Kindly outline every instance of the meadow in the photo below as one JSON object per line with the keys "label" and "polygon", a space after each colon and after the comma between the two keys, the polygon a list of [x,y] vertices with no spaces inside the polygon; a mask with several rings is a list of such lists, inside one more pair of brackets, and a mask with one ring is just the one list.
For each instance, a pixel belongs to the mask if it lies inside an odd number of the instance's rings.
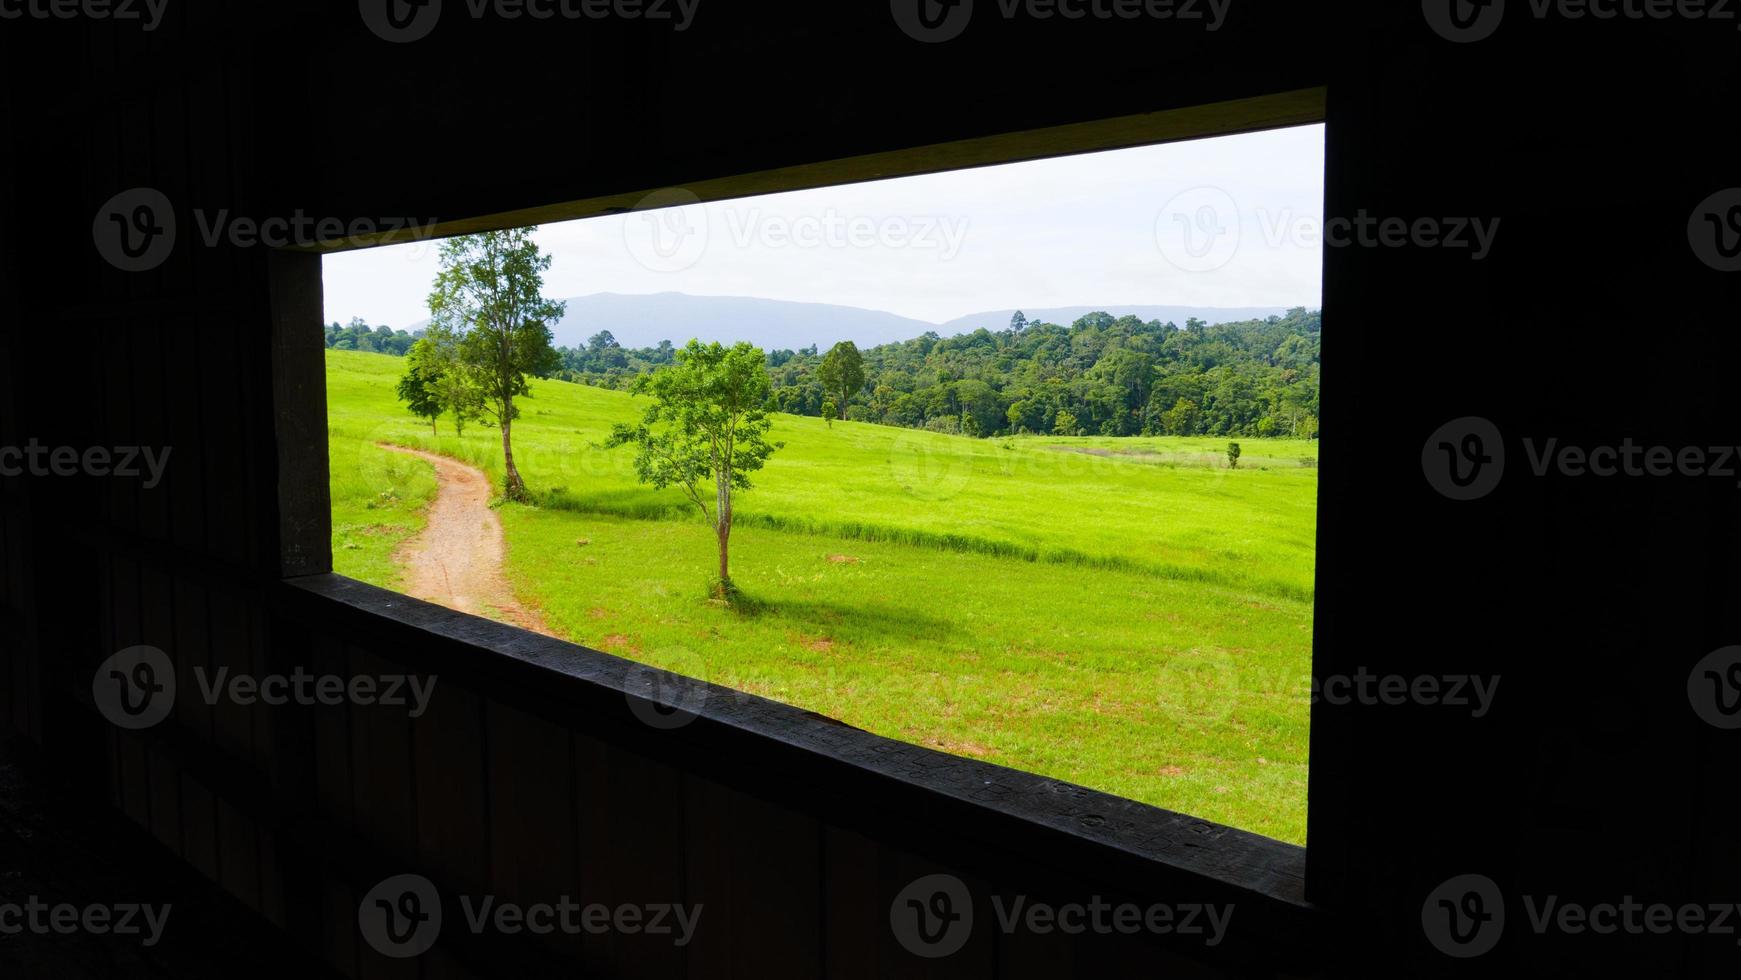
{"label": "meadow", "polygon": [[[598,449],[612,423],[636,419],[642,404],[626,393],[537,380],[514,428],[516,463],[536,496],[535,506],[501,504],[510,582],[556,633],[588,646],[796,705],[880,734],[1076,783],[1303,844],[1318,445],[1311,441],[1244,439],[1239,468],[1227,467],[1225,438],[1022,437],[980,440],[869,424],[777,415],[772,438],[786,443],[737,501],[731,572],[748,600],[735,610],[706,600],[714,556],[713,532],[675,489],[659,492],[635,482],[631,449]],[[423,448],[475,464],[500,484],[500,432],[475,424],[459,437],[445,418],[436,434],[394,399],[401,358],[327,351],[335,572],[391,588],[400,582],[393,554],[420,529],[436,487],[430,464],[377,448],[382,442]]]}

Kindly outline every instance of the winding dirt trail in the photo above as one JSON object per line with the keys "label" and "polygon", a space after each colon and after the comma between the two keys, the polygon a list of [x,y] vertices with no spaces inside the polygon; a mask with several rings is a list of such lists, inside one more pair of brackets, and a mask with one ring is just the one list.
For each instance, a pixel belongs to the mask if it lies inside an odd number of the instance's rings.
{"label": "winding dirt trail", "polygon": [[527,609],[516,599],[503,571],[504,537],[499,517],[489,506],[492,490],[486,475],[478,469],[434,453],[383,443],[380,448],[423,459],[434,465],[440,491],[428,509],[426,529],[403,545],[394,558],[406,571],[405,590],[411,596],[465,612],[499,620],[554,637],[535,610]]}

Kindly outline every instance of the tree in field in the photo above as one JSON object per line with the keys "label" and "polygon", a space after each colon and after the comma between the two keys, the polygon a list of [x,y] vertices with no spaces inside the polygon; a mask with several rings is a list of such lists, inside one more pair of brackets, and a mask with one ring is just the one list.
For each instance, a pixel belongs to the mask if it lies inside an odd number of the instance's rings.
{"label": "tree in field", "polygon": [[458,339],[453,332],[438,324],[432,324],[418,344],[428,344],[424,355],[433,366],[434,386],[442,406],[451,417],[457,434],[463,436],[464,426],[481,415],[483,404],[483,396],[470,373],[466,371],[460,361]]}
{"label": "tree in field", "polygon": [[845,410],[852,396],[864,386],[865,378],[862,355],[852,341],[843,341],[836,344],[822,360],[816,371],[817,379],[829,393],[835,396],[834,401],[838,409],[840,418],[845,419]]}
{"label": "tree in field", "polygon": [[[729,349],[716,342],[705,345],[693,339],[676,354],[676,363],[638,378],[632,390],[655,398],[638,425],[617,424],[605,444],[607,448],[633,444],[637,449],[635,465],[639,480],[660,489],[677,485],[714,528],[718,546],[718,576],[712,587],[713,597],[729,601],[736,595],[729,572],[729,540],[732,524],[732,493],[751,490],[750,474],[762,468],[768,457],[784,445],[765,439],[772,423],[763,409],[771,389],[762,350],[742,341]],[[713,509],[709,509],[705,485],[712,484]]]}
{"label": "tree in field", "polygon": [[1075,435],[1078,428],[1078,421],[1075,415],[1065,410],[1061,410],[1056,414],[1054,433],[1058,435]]}
{"label": "tree in field", "polygon": [[1227,456],[1230,469],[1237,469],[1239,459],[1242,454],[1242,450],[1238,442],[1230,442],[1227,451]]}
{"label": "tree in field", "polygon": [[437,420],[447,410],[441,396],[441,380],[442,366],[433,345],[428,339],[419,339],[407,353],[407,370],[397,384],[397,396],[413,414],[428,420],[432,427],[432,436],[437,434]]}
{"label": "tree in field", "polygon": [[827,398],[823,401],[821,411],[829,428],[832,429],[832,422],[836,415],[837,410],[835,401],[831,398]]}
{"label": "tree in field", "polygon": [[551,373],[562,365],[552,345],[548,323],[562,316],[566,305],[544,298],[542,274],[552,263],[532,239],[533,227],[454,237],[441,243],[439,271],[428,301],[432,316],[430,329],[450,332],[458,368],[479,395],[479,415],[500,427],[504,457],[504,496],[520,502],[530,497],[514,460],[511,437],[512,424],[519,414],[514,399],[531,396],[527,376]]}

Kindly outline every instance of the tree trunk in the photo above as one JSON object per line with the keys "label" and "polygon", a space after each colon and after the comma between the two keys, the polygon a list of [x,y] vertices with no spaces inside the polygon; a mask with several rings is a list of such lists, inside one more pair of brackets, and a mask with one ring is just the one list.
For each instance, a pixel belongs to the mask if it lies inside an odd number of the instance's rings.
{"label": "tree trunk", "polygon": [[722,591],[729,594],[730,590],[729,559],[729,539],[731,528],[732,516],[729,475],[716,474],[717,483],[716,518],[716,530],[719,554],[719,578]]}
{"label": "tree trunk", "polygon": [[504,457],[504,495],[507,499],[518,502],[524,501],[528,495],[524,484],[516,468],[511,446],[511,428],[512,400],[507,398],[504,402],[501,424],[501,428]]}

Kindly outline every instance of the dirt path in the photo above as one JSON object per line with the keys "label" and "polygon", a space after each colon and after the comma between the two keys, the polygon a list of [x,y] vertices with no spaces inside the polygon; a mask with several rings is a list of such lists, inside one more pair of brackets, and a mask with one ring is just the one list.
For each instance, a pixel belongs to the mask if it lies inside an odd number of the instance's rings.
{"label": "dirt path", "polygon": [[428,509],[426,529],[403,545],[395,557],[405,572],[405,591],[411,596],[465,612],[503,621],[546,635],[552,635],[536,611],[523,607],[515,597],[503,571],[505,548],[502,526],[496,513],[488,506],[493,491],[486,475],[480,470],[441,455],[383,443],[380,448],[421,458],[434,465],[440,491]]}

